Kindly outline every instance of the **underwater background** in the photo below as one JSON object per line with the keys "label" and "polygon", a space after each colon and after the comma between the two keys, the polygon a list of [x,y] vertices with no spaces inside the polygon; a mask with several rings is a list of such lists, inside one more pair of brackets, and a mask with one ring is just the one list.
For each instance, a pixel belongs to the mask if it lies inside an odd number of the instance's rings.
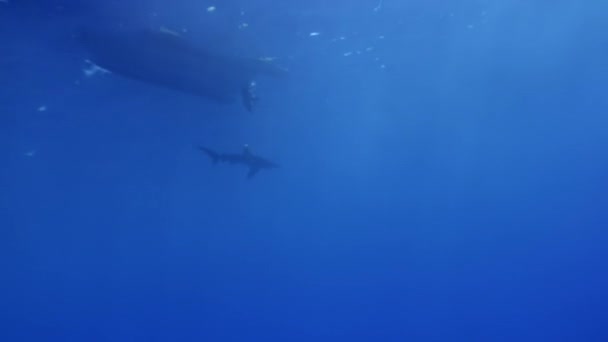
{"label": "underwater background", "polygon": [[[608,5],[605,1],[435,0],[268,1],[204,0],[144,1],[0,0],[0,302],[0,341],[608,341],[608,35]],[[260,103],[252,114],[237,104],[224,104],[91,70],[72,35],[81,26],[169,28],[212,49],[230,49],[244,55],[271,57],[290,72],[286,80],[256,79]],[[282,165],[248,180],[245,167],[212,164],[195,146],[202,145],[224,152],[239,153],[244,145]]]}

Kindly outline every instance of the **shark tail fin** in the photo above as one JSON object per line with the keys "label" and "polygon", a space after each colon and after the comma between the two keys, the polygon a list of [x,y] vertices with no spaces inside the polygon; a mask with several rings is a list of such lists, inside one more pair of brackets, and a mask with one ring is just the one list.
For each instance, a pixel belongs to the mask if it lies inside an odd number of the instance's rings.
{"label": "shark tail fin", "polygon": [[217,164],[220,160],[221,158],[220,154],[214,151],[204,147],[199,146],[198,148],[206,154],[212,159],[213,164]]}

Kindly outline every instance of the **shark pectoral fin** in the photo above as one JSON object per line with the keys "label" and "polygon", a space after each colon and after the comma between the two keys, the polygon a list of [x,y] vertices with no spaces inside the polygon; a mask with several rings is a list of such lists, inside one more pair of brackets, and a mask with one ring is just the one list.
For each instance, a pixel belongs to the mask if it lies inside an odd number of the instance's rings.
{"label": "shark pectoral fin", "polygon": [[248,174],[247,173],[247,178],[250,179],[254,177],[260,169],[257,167],[250,167]]}

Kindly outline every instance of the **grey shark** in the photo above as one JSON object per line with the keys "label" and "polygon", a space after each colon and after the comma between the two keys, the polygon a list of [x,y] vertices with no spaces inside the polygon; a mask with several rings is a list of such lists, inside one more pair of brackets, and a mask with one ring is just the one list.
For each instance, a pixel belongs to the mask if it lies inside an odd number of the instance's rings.
{"label": "grey shark", "polygon": [[255,155],[251,151],[248,145],[244,145],[242,153],[238,154],[229,154],[219,153],[208,148],[199,146],[198,148],[210,158],[214,164],[224,162],[232,164],[241,164],[247,166],[249,169],[247,176],[248,179],[253,178],[260,170],[278,168],[279,165],[271,161]]}
{"label": "grey shark", "polygon": [[241,103],[248,111],[252,112],[258,99],[255,93],[255,78],[260,75],[265,75],[279,78],[286,75],[286,70],[275,65],[264,59],[248,58],[220,54],[212,50],[195,45],[176,33],[166,29],[156,30],[143,30],[82,30],[79,40],[87,52],[89,61],[100,67],[116,74],[139,81],[207,98],[220,103],[234,103],[240,98]]}

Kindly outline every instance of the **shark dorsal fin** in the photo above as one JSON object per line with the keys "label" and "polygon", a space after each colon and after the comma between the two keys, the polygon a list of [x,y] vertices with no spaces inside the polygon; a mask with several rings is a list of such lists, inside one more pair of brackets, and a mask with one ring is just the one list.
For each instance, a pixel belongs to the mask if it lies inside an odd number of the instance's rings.
{"label": "shark dorsal fin", "polygon": [[243,156],[250,157],[248,156],[252,156],[251,150],[249,146],[250,145],[245,144],[243,147]]}

